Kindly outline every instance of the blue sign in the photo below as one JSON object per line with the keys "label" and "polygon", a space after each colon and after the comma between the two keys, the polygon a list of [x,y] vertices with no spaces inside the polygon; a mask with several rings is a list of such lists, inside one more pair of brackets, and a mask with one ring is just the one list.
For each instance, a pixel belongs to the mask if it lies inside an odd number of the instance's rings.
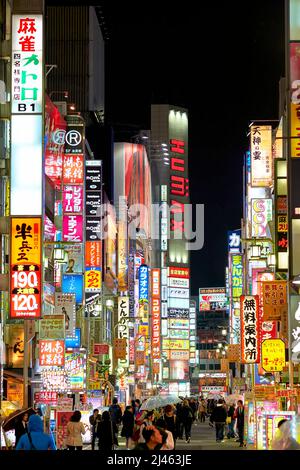
{"label": "blue sign", "polygon": [[76,328],[75,333],[75,337],[66,337],[65,342],[65,347],[68,348],[80,348],[81,342],[81,332],[80,328]]}
{"label": "blue sign", "polygon": [[83,300],[83,275],[79,274],[64,274],[62,280],[62,292],[67,294],[71,294],[73,293],[75,294],[76,302],[77,303],[81,304]]}
{"label": "blue sign", "polygon": [[148,302],[149,298],[149,273],[148,266],[146,265],[141,265],[139,269],[139,301],[144,301]]}
{"label": "blue sign", "polygon": [[241,241],[241,229],[237,229],[239,230],[229,231],[228,232],[228,252],[231,253],[240,253],[242,252]]}
{"label": "blue sign", "polygon": [[258,364],[254,364],[255,368],[255,385],[274,385],[274,376],[273,374],[263,375],[259,375],[258,370]]}

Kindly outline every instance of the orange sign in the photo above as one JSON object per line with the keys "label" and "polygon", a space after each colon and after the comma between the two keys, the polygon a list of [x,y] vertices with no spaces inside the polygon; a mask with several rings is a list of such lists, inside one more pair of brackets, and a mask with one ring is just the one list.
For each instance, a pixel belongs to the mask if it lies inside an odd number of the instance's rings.
{"label": "orange sign", "polygon": [[287,281],[273,281],[269,282],[263,282],[263,320],[269,320],[280,321],[281,319],[282,315],[287,315]]}
{"label": "orange sign", "polygon": [[299,112],[300,108],[299,104],[297,104],[291,103],[291,137],[290,141],[291,145],[291,157],[294,158],[299,158],[300,156],[300,137],[299,133],[300,123],[300,116]]}
{"label": "orange sign", "polygon": [[190,272],[189,268],[183,267],[169,267],[169,272],[168,276],[171,277],[181,278],[185,278],[189,279],[190,277]]}
{"label": "orange sign", "polygon": [[228,361],[231,362],[239,362],[240,360],[240,356],[241,348],[240,344],[230,344],[229,346],[228,344],[227,357]]}
{"label": "orange sign", "polygon": [[68,155],[64,155],[63,162],[63,184],[83,184],[84,172],[84,158],[82,154],[77,155],[75,154]]}
{"label": "orange sign", "polygon": [[39,345],[39,358],[40,366],[64,366],[65,362],[65,350],[64,346],[65,344],[63,340],[40,340]]}
{"label": "orange sign", "polygon": [[146,364],[145,363],[145,352],[143,351],[136,351],[135,356],[135,362],[137,366],[142,365]]}
{"label": "orange sign", "polygon": [[102,242],[100,241],[86,241],[85,250],[86,256],[85,254],[86,259],[85,264],[86,267],[94,267],[101,266],[102,262]]}
{"label": "orange sign", "polygon": [[125,360],[127,355],[127,339],[125,338],[116,338],[114,341],[114,354],[116,359],[120,359]]}
{"label": "orange sign", "polygon": [[24,217],[20,218],[11,218],[11,254],[10,277],[10,318],[39,318],[41,315],[41,218],[31,218]]}

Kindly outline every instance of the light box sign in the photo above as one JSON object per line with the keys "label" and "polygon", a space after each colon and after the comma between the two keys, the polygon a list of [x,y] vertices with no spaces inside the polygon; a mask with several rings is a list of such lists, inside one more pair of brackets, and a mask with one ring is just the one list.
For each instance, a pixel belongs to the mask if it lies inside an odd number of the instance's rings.
{"label": "light box sign", "polygon": [[231,296],[234,301],[239,301],[241,296],[243,292],[243,258],[241,254],[230,254],[230,276],[231,292]]}
{"label": "light box sign", "polygon": [[139,301],[142,302],[148,302],[149,298],[149,277],[148,266],[146,265],[141,265],[139,269]]}
{"label": "light box sign", "polygon": [[190,270],[189,268],[181,267],[169,267],[168,270],[168,277],[173,278],[182,278],[189,279],[190,277]]}
{"label": "light box sign", "polygon": [[81,305],[83,298],[83,276],[78,274],[64,274],[62,278],[62,292],[65,293],[70,294],[74,293],[75,295],[76,303],[80,303]]}
{"label": "light box sign", "polygon": [[120,365],[124,367],[129,367],[129,328],[128,324],[129,320],[129,299],[126,295],[126,297],[118,297],[118,339],[126,340],[126,355],[125,359],[119,360]]}
{"label": "light box sign", "polygon": [[175,339],[163,339],[162,349],[181,350],[189,350],[190,344],[189,340]]}
{"label": "light box sign", "polygon": [[218,306],[222,308],[226,302],[227,298],[226,296],[226,292],[225,288],[200,288],[199,291],[199,310],[202,311],[208,311],[212,310],[211,305],[212,303],[216,304],[214,306],[214,310],[216,310]]}
{"label": "light box sign", "polygon": [[85,262],[86,267],[92,267],[101,266],[102,264],[102,242],[100,241],[86,241],[86,245]]}
{"label": "light box sign", "polygon": [[84,155],[75,155],[71,154],[69,155],[64,155],[63,162],[63,184],[83,184],[84,178]]}
{"label": "light box sign", "polygon": [[83,240],[83,216],[81,215],[64,215],[63,218],[63,240],[69,242],[82,242]]}
{"label": "light box sign", "polygon": [[27,218],[11,218],[11,255],[10,278],[10,318],[36,319],[41,317],[41,291],[42,287],[41,272],[41,218]]}
{"label": "light box sign", "polygon": [[300,295],[291,295],[290,300],[289,323],[289,328],[290,334],[289,338],[290,352],[290,360],[296,363],[300,364]]}
{"label": "light box sign", "polygon": [[161,355],[160,351],[161,347],[161,309],[160,292],[161,284],[160,269],[155,268],[151,270],[151,279],[152,301],[152,358],[158,360],[156,359],[160,359]]}
{"label": "light box sign", "polygon": [[266,281],[262,282],[263,286],[263,320],[279,321],[288,314],[287,293],[287,281],[272,280],[274,281]]}
{"label": "light box sign", "polygon": [[12,15],[12,60],[12,113],[18,113],[43,114],[43,15],[29,14],[31,15]]}
{"label": "light box sign", "polygon": [[11,115],[11,207],[10,205],[11,215],[24,215],[33,216],[42,214],[42,131],[43,125],[42,116],[36,115]]}
{"label": "light box sign", "polygon": [[85,375],[86,369],[86,354],[81,352],[66,352],[65,355],[65,369],[68,375],[69,381],[69,389],[72,391],[80,391],[84,390],[85,386],[86,374]]}
{"label": "light box sign", "polygon": [[65,318],[65,332],[66,336],[74,337],[75,335],[76,314],[76,310],[75,295],[73,294],[68,294],[57,292],[55,294],[55,315],[63,315]]}
{"label": "light box sign", "polygon": [[39,322],[39,340],[50,339],[64,339],[65,335],[65,315],[45,315]]}
{"label": "light box sign", "polygon": [[241,362],[245,364],[258,363],[260,362],[260,329],[259,306],[259,298],[256,294],[255,296],[242,296],[240,301],[241,305]]}
{"label": "light box sign", "polygon": [[101,292],[102,280],[102,271],[100,267],[86,267],[85,274],[85,292]]}
{"label": "light box sign", "polygon": [[65,362],[65,345],[63,340],[39,340],[39,360],[40,366],[64,366]]}
{"label": "light box sign", "polygon": [[228,252],[230,253],[235,252],[240,253],[242,252],[241,241],[241,230],[239,229],[240,230],[228,231]]}
{"label": "light box sign", "polygon": [[169,297],[178,298],[189,298],[189,289],[179,288],[169,288],[169,293],[168,291]]}
{"label": "light box sign", "polygon": [[63,212],[66,213],[82,213],[83,207],[83,186],[75,185],[67,185],[69,186],[64,186],[63,193]]}
{"label": "light box sign", "polygon": [[251,221],[252,231],[252,237],[263,238],[267,238],[267,227],[269,222],[272,221],[272,199],[263,198],[261,199],[251,199],[252,215]]}
{"label": "light box sign", "polygon": [[273,174],[272,151],[272,126],[258,126],[254,124],[251,127],[251,187],[268,187],[272,185]]}
{"label": "light box sign", "polygon": [[261,349],[261,362],[263,369],[267,372],[273,372],[282,371],[285,366],[286,361],[285,360],[285,344],[283,340],[279,339],[267,339],[262,342]]}
{"label": "light box sign", "polygon": [[169,278],[168,281],[169,281],[168,283],[169,287],[174,287],[187,288],[188,290],[189,286],[189,279],[177,278]]}
{"label": "light box sign", "polygon": [[73,349],[80,348],[81,342],[81,330],[80,328],[76,328],[75,331],[75,336],[74,338],[68,337],[66,337],[65,342],[65,347],[69,349],[70,348],[75,348]]}

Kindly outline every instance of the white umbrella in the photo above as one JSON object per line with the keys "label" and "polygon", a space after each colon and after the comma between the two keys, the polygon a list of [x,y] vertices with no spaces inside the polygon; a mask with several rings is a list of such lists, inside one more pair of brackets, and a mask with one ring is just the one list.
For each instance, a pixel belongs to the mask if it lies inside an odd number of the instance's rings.
{"label": "white umbrella", "polygon": [[182,400],[176,396],[174,395],[161,395],[159,396],[153,396],[149,398],[143,403],[142,404],[140,410],[152,410],[157,408],[164,407],[171,404],[175,404],[181,402]]}
{"label": "white umbrella", "polygon": [[243,395],[235,393],[236,394],[227,395],[229,396],[225,397],[225,401],[228,403],[238,402],[236,401],[241,400],[243,401]]}

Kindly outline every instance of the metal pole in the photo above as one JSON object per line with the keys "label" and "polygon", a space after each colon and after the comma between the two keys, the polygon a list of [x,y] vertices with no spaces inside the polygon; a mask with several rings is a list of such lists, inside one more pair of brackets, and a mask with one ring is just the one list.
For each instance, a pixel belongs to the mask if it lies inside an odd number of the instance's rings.
{"label": "metal pole", "polygon": [[28,329],[26,324],[26,320],[24,320],[24,350],[23,371],[23,407],[26,408],[28,407],[28,375],[29,355],[29,350],[28,333]]}

